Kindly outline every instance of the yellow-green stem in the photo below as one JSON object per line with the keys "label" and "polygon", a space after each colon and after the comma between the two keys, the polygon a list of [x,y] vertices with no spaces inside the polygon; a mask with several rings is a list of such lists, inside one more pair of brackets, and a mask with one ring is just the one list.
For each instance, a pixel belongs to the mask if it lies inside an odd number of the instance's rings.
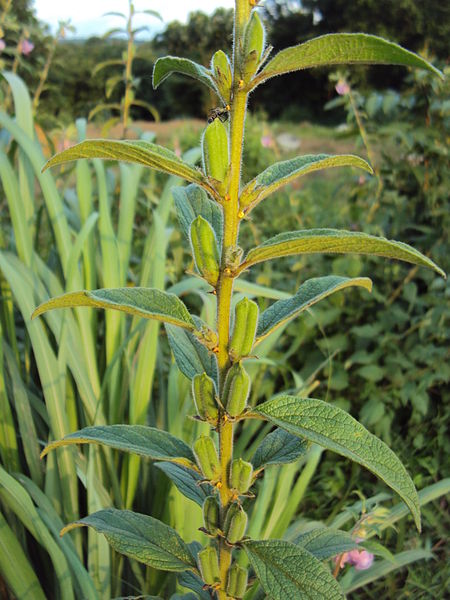
{"label": "yellow-green stem", "polygon": [[[217,288],[217,326],[219,339],[218,344],[218,362],[220,377],[220,388],[222,389],[225,376],[230,364],[228,352],[230,329],[231,302],[233,290],[233,277],[227,267],[227,255],[237,244],[239,228],[239,193],[245,116],[247,101],[247,93],[240,82],[239,64],[240,40],[249,17],[251,8],[249,0],[236,0],[234,29],[233,84],[233,94],[230,119],[230,166],[227,194],[223,204],[224,223],[221,273]],[[232,492],[229,486],[229,471],[233,455],[233,424],[222,414],[218,427],[221,473],[221,481],[220,494],[223,519],[232,498]],[[218,592],[218,600],[227,600],[226,587],[227,574],[232,561],[232,550],[221,538],[219,542],[220,588]]]}

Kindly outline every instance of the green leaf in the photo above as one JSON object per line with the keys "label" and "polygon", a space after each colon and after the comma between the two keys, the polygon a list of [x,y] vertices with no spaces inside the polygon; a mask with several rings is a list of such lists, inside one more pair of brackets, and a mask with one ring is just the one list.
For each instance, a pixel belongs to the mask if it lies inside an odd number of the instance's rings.
{"label": "green leaf", "polygon": [[272,193],[299,177],[321,169],[345,166],[355,167],[363,169],[369,173],[373,173],[371,166],[364,160],[358,156],[348,155],[331,156],[324,154],[318,155],[306,155],[273,164],[258,175],[245,186],[241,194],[240,201],[241,206],[251,206],[251,209]]}
{"label": "green leaf", "polygon": [[[168,324],[165,325],[169,343],[178,367],[185,376],[191,379],[197,374],[205,373],[216,382],[218,381],[218,369],[216,356],[211,352],[191,333]],[[199,325],[200,320],[194,321]]]}
{"label": "green leaf", "polygon": [[367,430],[346,412],[337,407],[320,400],[290,396],[279,396],[256,407],[255,412],[278,426],[348,458],[364,466],[380,478],[400,496],[408,506],[420,532],[420,510],[417,492],[411,479],[402,463],[390,448]]}
{"label": "green leaf", "polygon": [[352,232],[333,229],[309,229],[282,233],[271,238],[249,251],[244,261],[238,269],[239,273],[256,263],[280,257],[292,255],[322,253],[328,254],[345,253],[352,253],[386,257],[424,266],[431,268],[444,277],[445,273],[433,262],[414,248],[404,243],[390,240],[360,232]]}
{"label": "green leaf", "polygon": [[169,174],[178,176],[190,182],[201,185],[216,198],[217,194],[208,182],[206,176],[199,170],[185,162],[173,152],[163,147],[144,140],[108,140],[98,139],[96,140],[86,140],[53,156],[44,166],[43,171],[53,166],[84,158],[97,158],[107,160],[116,160],[140,164]]}
{"label": "green leaf", "polygon": [[357,549],[359,546],[349,532],[323,527],[319,527],[298,536],[292,540],[292,543],[299,545],[320,560],[328,559],[342,553]]}
{"label": "green leaf", "polygon": [[318,37],[299,45],[287,48],[279,52],[263,69],[254,79],[249,87],[253,88],[272,77],[294,71],[321,66],[343,64],[393,64],[426,69],[443,78],[442,73],[421,57],[393,43],[376,36],[358,33],[343,33],[341,34],[329,34]]}
{"label": "green leaf", "polygon": [[212,596],[208,590],[203,588],[204,584],[200,577],[196,574],[191,571],[185,571],[178,576],[178,581],[181,586],[189,589],[194,591],[197,595],[200,600],[211,600]]}
{"label": "green leaf", "polygon": [[219,95],[218,91],[214,83],[209,70],[203,66],[195,62],[188,59],[170,56],[166,56],[158,59],[154,65],[152,82],[153,80],[153,88],[155,89],[168,77],[173,73],[177,73],[189,76],[198,80]]}
{"label": "green leaf", "polygon": [[87,427],[76,432],[69,434],[62,439],[49,443],[41,454],[41,458],[55,448],[76,444],[98,444],[157,460],[180,462],[184,464],[195,464],[195,459],[191,449],[186,443],[167,432],[159,429],[142,425],[127,425],[120,424],[116,425]]}
{"label": "green leaf", "polygon": [[218,204],[210,200],[204,190],[198,186],[194,185],[190,185],[186,187],[174,187],[172,191],[181,228],[189,242],[190,236],[190,226],[197,216],[201,216],[208,221],[215,233],[220,249],[222,242],[223,218],[222,210]]}
{"label": "green leaf", "polygon": [[353,286],[359,286],[371,291],[372,287],[372,283],[370,279],[366,278],[350,278],[335,276],[326,276],[308,280],[303,284],[299,288],[295,295],[288,299],[279,300],[273,304],[260,315],[258,323],[257,334],[257,343],[266,337],[273,331],[288,321],[294,318],[314,304],[325,298],[335,292]]}
{"label": "green leaf", "polygon": [[102,289],[91,291],[70,292],[49,300],[37,307],[33,313],[32,319],[49,310],[60,308],[71,308],[80,306],[120,310],[129,314],[173,324],[186,329],[195,330],[195,323],[184,304],[176,295],[152,288],[128,288]]}
{"label": "green leaf", "polygon": [[200,485],[200,481],[204,479],[197,471],[181,465],[173,463],[158,463],[154,465],[165,473],[183,495],[202,506],[206,497],[212,494],[212,487],[207,484]]}
{"label": "green leaf", "polygon": [[298,598],[309,600],[343,600],[344,596],[338,584],[329,571],[321,562],[304,549],[289,542],[278,540],[265,540],[263,541],[246,541],[243,545],[262,587],[268,596],[274,600],[284,600]]}
{"label": "green leaf", "polygon": [[119,510],[110,508],[96,512],[67,526],[62,530],[61,535],[77,527],[87,526],[104,535],[113,549],[120,553],[135,559],[151,567],[162,570],[178,572],[196,568],[196,562],[186,543],[182,540],[175,530],[162,522],[149,516],[125,510]]}
{"label": "green leaf", "polygon": [[282,429],[278,429],[268,434],[257,448],[251,461],[255,470],[257,470],[267,465],[274,464],[287,464],[295,461],[301,456],[305,455],[308,448],[308,442]]}

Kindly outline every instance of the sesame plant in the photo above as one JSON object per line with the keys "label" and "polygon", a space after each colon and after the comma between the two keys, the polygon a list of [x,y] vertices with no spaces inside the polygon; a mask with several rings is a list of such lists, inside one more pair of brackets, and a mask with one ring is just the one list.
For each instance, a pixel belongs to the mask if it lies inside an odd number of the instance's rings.
{"label": "sesame plant", "polygon": [[[349,287],[371,288],[371,279],[326,275],[305,281],[290,298],[278,300],[260,314],[257,302],[247,297],[232,297],[236,280],[262,262],[295,255],[350,253],[396,259],[433,269],[442,276],[444,272],[426,256],[407,244],[359,232],[330,229],[314,229],[283,232],[250,249],[239,246],[239,225],[251,215],[253,209],[284,185],[313,171],[343,166],[373,171],[367,162],[354,155],[307,155],[276,163],[246,183],[240,177],[248,96],[258,86],[286,72],[329,65],[388,63],[422,68],[441,75],[432,65],[416,55],[378,37],[362,34],[330,34],[281,51],[269,60],[272,48],[266,46],[264,27],[252,0],[236,0],[233,52],[231,59],[221,49],[212,56],[210,69],[178,56],[161,58],[154,66],[153,81],[155,89],[174,71],[198,79],[218,96],[218,107],[211,114],[202,139],[203,169],[195,168],[164,147],[145,141],[87,140],[51,158],[45,168],[82,158],[116,159],[140,164],[184,179],[189,185],[173,191],[180,225],[191,248],[196,275],[206,283],[217,301],[216,327],[210,327],[189,310],[177,295],[152,288],[130,287],[70,292],[42,303],[34,312],[34,317],[61,307],[90,307],[112,309],[164,323],[174,358],[181,372],[191,380],[196,419],[209,426],[209,435],[201,435],[191,446],[165,431],[143,425],[101,425],[84,428],[49,444],[42,454],[73,444],[98,444],[156,460],[188,498],[202,498],[204,545],[187,542],[172,528],[155,518],[127,510],[104,509],[69,524],[62,533],[85,525],[104,535],[114,550],[157,569],[178,573],[180,585],[194,590],[183,597],[234,599],[267,596],[274,599],[301,598],[335,600],[345,595],[324,559],[358,549],[358,541],[344,531],[323,529],[316,535],[304,535],[291,542],[281,539],[253,539],[247,534],[248,514],[255,499],[256,481],[268,465],[291,463],[307,452],[310,445],[331,450],[367,468],[402,498],[420,532],[420,500],[409,474],[396,455],[345,411],[320,399],[282,394],[257,405],[247,403],[252,384],[245,361],[258,355],[260,346],[269,336],[323,298]],[[237,456],[235,437],[248,420],[264,421],[272,428],[251,456]]]}

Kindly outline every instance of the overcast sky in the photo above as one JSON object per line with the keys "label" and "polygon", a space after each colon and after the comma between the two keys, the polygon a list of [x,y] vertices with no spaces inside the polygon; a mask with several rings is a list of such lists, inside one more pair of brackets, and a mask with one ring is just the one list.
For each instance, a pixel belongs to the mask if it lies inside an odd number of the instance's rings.
{"label": "overcast sky", "polygon": [[[50,24],[53,33],[59,20],[70,20],[76,28],[76,37],[87,37],[93,35],[100,35],[109,29],[121,26],[121,19],[113,16],[103,17],[104,13],[112,11],[126,13],[128,9],[128,0],[123,0],[34,0],[34,8],[39,19]],[[197,10],[201,10],[209,14],[219,7],[234,8],[234,0],[134,0],[135,10],[142,10],[149,9],[158,11],[165,23],[176,19],[185,22],[188,13]],[[162,29],[161,24],[154,18],[147,15],[136,15],[134,23],[138,26],[149,26],[152,32]]]}

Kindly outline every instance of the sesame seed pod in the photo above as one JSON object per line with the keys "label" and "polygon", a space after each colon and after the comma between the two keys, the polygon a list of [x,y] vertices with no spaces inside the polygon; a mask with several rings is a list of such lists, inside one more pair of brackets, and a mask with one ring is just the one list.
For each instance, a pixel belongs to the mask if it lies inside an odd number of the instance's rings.
{"label": "sesame seed pod", "polygon": [[251,463],[245,461],[241,458],[233,460],[232,464],[230,480],[230,487],[234,490],[240,494],[245,494],[250,487],[252,481],[253,471],[253,467]]}
{"label": "sesame seed pod", "polygon": [[215,496],[208,496],[205,500],[203,504],[203,514],[204,526],[208,533],[212,535],[216,535],[219,529],[220,525],[220,509],[218,501]]}
{"label": "sesame seed pod", "polygon": [[256,333],[259,311],[258,305],[253,301],[245,297],[236,304],[235,311],[234,326],[229,348],[229,353],[232,360],[235,361],[250,354],[253,347]]}
{"label": "sesame seed pod", "polygon": [[251,382],[250,377],[240,362],[232,366],[229,370],[225,379],[223,391],[223,403],[229,416],[236,417],[242,413],[246,406],[247,400],[249,395]]}
{"label": "sesame seed pod", "polygon": [[193,449],[198,465],[206,479],[213,481],[219,479],[220,473],[220,465],[216,447],[212,439],[207,436],[201,436],[194,443]]}
{"label": "sesame seed pod", "polygon": [[216,119],[207,126],[203,136],[202,143],[203,162],[205,173],[210,177],[220,182],[224,181],[226,177],[229,163],[228,148],[228,134],[227,129],[220,119]]}
{"label": "sesame seed pod", "polygon": [[204,420],[209,421],[216,421],[218,417],[218,406],[216,402],[216,390],[214,382],[206,373],[195,375],[192,381],[192,392],[194,401],[198,415]]}
{"label": "sesame seed pod", "polygon": [[232,81],[232,73],[229,58],[221,49],[213,55],[211,63],[211,70],[213,71],[215,80],[220,93],[225,102],[230,102]]}
{"label": "sesame seed pod", "polygon": [[263,53],[265,38],[265,32],[263,24],[259,16],[258,12],[254,10],[252,13],[246,28],[244,40],[244,70],[243,77],[245,82],[248,82],[257,70],[260,61]]}
{"label": "sesame seed pod", "polygon": [[197,269],[202,276],[208,283],[214,287],[217,283],[219,275],[219,253],[215,234],[209,222],[199,215],[191,224],[190,231],[190,238],[193,255]]}
{"label": "sesame seed pod", "polygon": [[203,581],[208,585],[213,585],[220,581],[220,573],[217,552],[211,545],[198,553],[198,561],[199,567]]}
{"label": "sesame seed pod", "polygon": [[226,591],[229,596],[235,599],[239,599],[243,598],[247,588],[248,580],[248,573],[247,569],[243,568],[237,563],[233,563],[228,572],[227,583]]}
{"label": "sesame seed pod", "polygon": [[243,537],[245,533],[248,519],[247,515],[243,509],[239,504],[235,503],[230,506],[226,515],[223,528],[227,541],[232,544],[239,542]]}

